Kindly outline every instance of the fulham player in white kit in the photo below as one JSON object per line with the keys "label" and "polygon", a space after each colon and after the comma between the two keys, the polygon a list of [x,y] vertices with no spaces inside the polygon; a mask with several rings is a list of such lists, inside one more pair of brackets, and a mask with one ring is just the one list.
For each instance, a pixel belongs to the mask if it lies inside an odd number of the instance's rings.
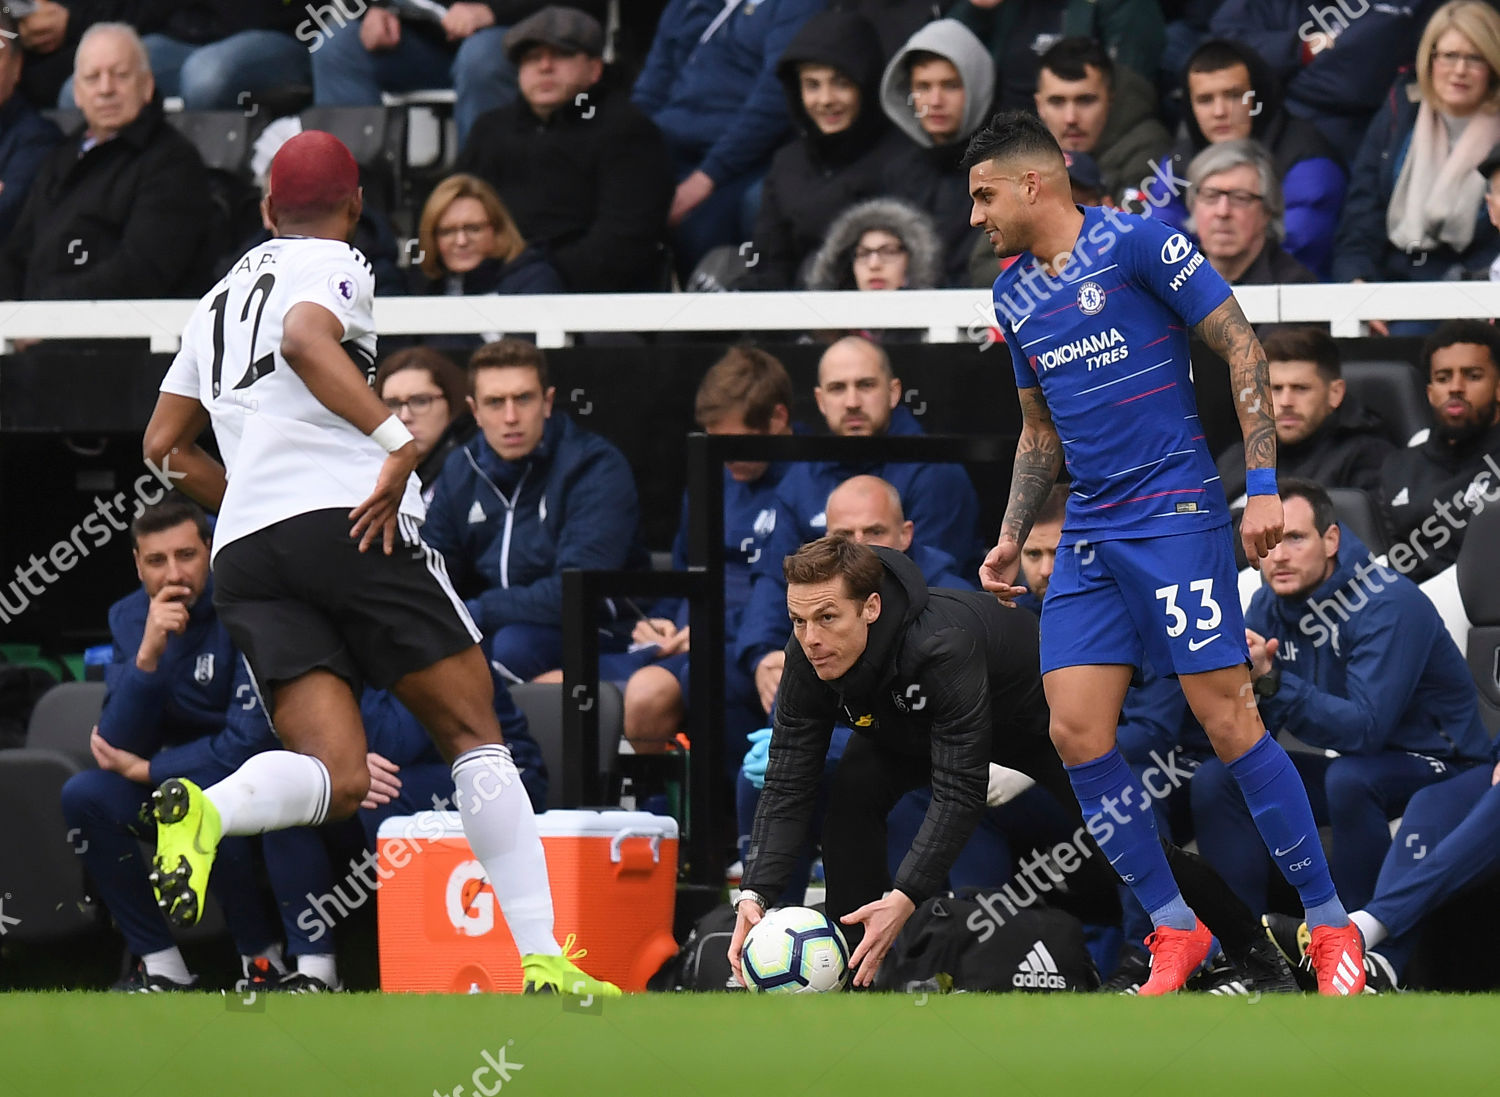
{"label": "fulham player in white kit", "polygon": [[[441,557],[422,543],[417,445],[370,388],[366,372],[374,363],[373,277],[369,262],[349,242],[362,208],[356,163],[345,146],[329,134],[309,130],[286,142],[273,161],[263,213],[276,238],[249,251],[197,306],[144,437],[146,457],[173,472],[179,488],[219,514],[214,543],[215,608],[246,659],[285,750],[257,754],[228,778],[203,790],[182,779],[169,780],[154,793],[158,840],[152,883],[171,921],[182,926],[198,921],[215,848],[223,835],[249,835],[352,816],[370,784],[358,699],[363,683],[391,690],[417,717],[452,764],[457,810],[473,853],[483,866],[520,953],[527,991],[614,996],[621,991],[580,971],[556,944],[547,866],[531,806],[493,712],[491,680],[475,626],[448,580]],[[224,462],[222,466],[194,443],[211,422]]]}

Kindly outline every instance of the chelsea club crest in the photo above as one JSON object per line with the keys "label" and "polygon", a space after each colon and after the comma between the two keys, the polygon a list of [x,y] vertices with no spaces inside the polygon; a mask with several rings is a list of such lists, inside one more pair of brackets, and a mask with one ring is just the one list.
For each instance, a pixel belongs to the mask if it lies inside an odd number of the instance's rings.
{"label": "chelsea club crest", "polygon": [[1077,298],[1078,308],[1086,315],[1095,315],[1101,311],[1105,304],[1105,294],[1102,288],[1097,283],[1090,281],[1082,284],[1079,288]]}

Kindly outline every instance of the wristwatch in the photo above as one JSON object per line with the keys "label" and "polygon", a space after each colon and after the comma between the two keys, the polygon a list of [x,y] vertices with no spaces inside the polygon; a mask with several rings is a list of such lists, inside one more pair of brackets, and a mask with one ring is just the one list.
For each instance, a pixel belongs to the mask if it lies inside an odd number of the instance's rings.
{"label": "wristwatch", "polygon": [[1256,697],[1267,699],[1275,697],[1279,691],[1281,680],[1281,675],[1279,669],[1273,666],[1271,670],[1253,683],[1252,689]]}
{"label": "wristwatch", "polygon": [[763,912],[769,909],[769,903],[767,899],[759,893],[752,890],[741,890],[740,894],[735,903],[735,909],[738,910],[739,904],[748,899],[760,906]]}

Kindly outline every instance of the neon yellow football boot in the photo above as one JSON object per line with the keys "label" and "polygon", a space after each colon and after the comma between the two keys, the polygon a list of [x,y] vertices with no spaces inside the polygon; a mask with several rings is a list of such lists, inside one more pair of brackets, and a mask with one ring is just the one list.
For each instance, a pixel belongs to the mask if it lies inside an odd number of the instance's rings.
{"label": "neon yellow football boot", "polygon": [[531,954],[522,957],[523,975],[523,993],[560,993],[583,998],[598,997],[620,997],[624,993],[614,984],[591,976],[578,967],[576,961],[587,956],[587,948],[580,948],[573,952],[576,936],[570,933],[565,940],[562,955]]}
{"label": "neon yellow football boot", "polygon": [[216,808],[193,782],[180,778],[166,780],[152,795],[153,811],[157,825],[157,844],[150,881],[157,895],[159,905],[173,925],[186,928],[197,923],[203,913],[205,893],[222,829],[221,818]]}

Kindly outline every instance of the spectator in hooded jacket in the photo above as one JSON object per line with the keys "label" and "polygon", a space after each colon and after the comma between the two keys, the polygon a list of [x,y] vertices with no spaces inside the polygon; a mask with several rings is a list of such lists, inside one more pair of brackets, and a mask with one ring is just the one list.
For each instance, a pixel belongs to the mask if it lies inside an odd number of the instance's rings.
{"label": "spectator in hooded jacket", "polygon": [[211,285],[211,264],[221,242],[210,206],[207,174],[197,150],[164,119],[144,47],[134,29],[120,23],[100,23],[85,32],[76,56],[76,93],[85,124],[52,152],[39,169],[14,230],[0,247],[0,299],[84,299],[193,297]]}
{"label": "spectator in hooded jacket", "polygon": [[512,27],[503,41],[518,75],[519,99],[478,118],[459,159],[458,169],[478,176],[495,187],[525,238],[543,244],[568,290],[575,292],[637,292],[660,289],[663,280],[666,219],[674,185],[669,154],[660,132],[603,70],[604,31],[592,17],[576,9],[550,7]]}
{"label": "spectator in hooded jacket", "polygon": [[632,100],[662,131],[672,157],[677,185],[668,216],[679,273],[684,278],[713,247],[749,241],[757,202],[746,213],[746,200],[767,171],[773,154],[791,132],[785,92],[776,71],[779,60],[803,24],[824,7],[824,0],[759,0],[728,4],[720,0],[670,0],[659,21],[650,50],[635,85]]}
{"label": "spectator in hooded jacket", "polygon": [[1305,283],[1318,281],[1315,275],[1287,253],[1281,245],[1284,229],[1284,201],[1272,162],[1265,150],[1252,140],[1236,140],[1211,145],[1198,154],[1188,167],[1190,225],[1208,262],[1230,285]]}
{"label": "spectator in hooded jacket", "polygon": [[[516,99],[516,74],[503,44],[508,28],[545,7],[545,0],[453,0],[424,7],[444,9],[440,20],[420,5],[397,4],[376,0],[368,6],[361,4],[357,23],[325,5],[297,27],[297,37],[307,43],[312,60],[315,103],[320,106],[379,106],[382,93],[453,87],[456,96],[453,118],[461,146],[477,118]],[[605,5],[601,0],[573,0],[574,5],[602,16]]]}
{"label": "spectator in hooded jacket", "polygon": [[[1414,792],[1452,777],[1489,756],[1490,747],[1469,669],[1435,607],[1412,581],[1375,563],[1373,554],[1334,519],[1333,505],[1321,487],[1292,477],[1279,482],[1286,515],[1284,539],[1260,562],[1265,584],[1252,597],[1246,616],[1255,698],[1268,729],[1285,730],[1324,753],[1292,752],[1320,824],[1333,826],[1331,869],[1340,894],[1352,909],[1368,903],[1391,838],[1388,821],[1399,816]],[[1224,763],[1212,758],[1200,767],[1190,785],[1200,850],[1252,910],[1267,910],[1266,890],[1272,866],[1237,786]]]}
{"label": "spectator in hooded jacket", "polygon": [[[1348,396],[1337,342],[1319,327],[1277,327],[1261,340],[1268,363],[1276,436],[1277,471],[1280,475],[1309,480],[1325,488],[1354,488],[1377,494],[1384,462],[1395,449],[1381,421]],[[1227,500],[1235,501],[1245,492],[1244,443],[1237,443],[1219,457],[1218,466]]]}
{"label": "spectator in hooded jacket", "polygon": [[16,19],[6,11],[0,11],[0,35],[4,36],[6,48],[0,49],[0,239],[7,237],[13,229],[32,183],[50,151],[63,140],[62,135],[54,124],[41,116],[24,96],[16,93],[23,69],[23,51],[10,43],[18,32]]}
{"label": "spectator in hooded jacket", "polygon": [[497,294],[564,293],[563,283],[543,249],[526,243],[498,194],[486,183],[473,175],[455,174],[437,184],[424,206],[417,233],[422,256],[413,273],[413,291],[418,294],[471,295]]}
{"label": "spectator in hooded jacket", "polygon": [[788,106],[801,135],[777,151],[763,185],[754,238],[753,284],[759,289],[789,289],[801,282],[804,265],[823,239],[830,222],[852,203],[881,194],[883,166],[902,142],[878,106],[881,65],[875,31],[861,15],[839,12],[822,12],[807,21],[782,56],[777,71],[785,87]]}
{"label": "spectator in hooded jacket", "polygon": [[1427,380],[1426,392],[1433,414],[1433,427],[1424,442],[1391,452],[1382,467],[1379,496],[1394,543],[1390,556],[1392,564],[1420,582],[1455,564],[1469,519],[1465,511],[1477,512],[1500,499],[1500,329],[1481,320],[1449,320],[1438,327],[1422,345],[1422,367]]}
{"label": "spectator in hooded jacket", "polygon": [[1087,38],[1065,38],[1054,45],[1039,58],[1034,109],[1066,153],[1089,154],[1101,170],[1106,194],[1118,198],[1142,186],[1144,181],[1157,176],[1156,164],[1165,158],[1172,139],[1155,115],[1156,95],[1152,84],[1129,68],[1117,67],[1097,41]]}
{"label": "spectator in hooded jacket", "polygon": [[[242,110],[248,98],[277,89],[311,84],[311,69],[307,47],[292,36],[297,27],[308,22],[306,10],[276,0],[144,0],[130,22],[141,33],[161,95],[182,98],[185,110]],[[71,80],[60,92],[58,105],[66,110],[75,106]]]}
{"label": "spectator in hooded jacket", "polygon": [[1441,0],[1416,0],[1409,4],[1311,4],[1306,0],[1224,0],[1209,22],[1213,37],[1239,43],[1264,58],[1281,84],[1289,114],[1313,121],[1346,163],[1353,164],[1371,115],[1378,109],[1402,66],[1409,65],[1424,25]]}
{"label": "spectator in hooded jacket", "polygon": [[1038,76],[1038,58],[1060,39],[1080,37],[1098,40],[1116,64],[1131,69],[1154,86],[1165,42],[1165,27],[1160,4],[1152,0],[959,0],[948,11],[949,17],[961,21],[986,43],[1002,81],[996,109],[1028,109],[1032,103]]}
{"label": "spectator in hooded jacket", "polygon": [[576,425],[566,413],[552,411],[556,389],[549,385],[546,358],[538,348],[521,340],[506,339],[481,347],[469,361],[470,406],[480,430],[468,444],[451,453],[437,481],[422,538],[445,557],[449,573],[470,614],[483,633],[491,662],[508,682],[525,682],[562,667],[562,571],[569,568],[600,570],[644,568],[650,563],[638,540],[638,497],[631,468],[619,450],[605,439]]}
{"label": "spectator in hooded jacket", "polygon": [[969,138],[989,117],[996,73],[993,60],[973,32],[954,19],[942,19],[923,26],[887,64],[881,83],[881,104],[888,117],[910,141],[888,161],[884,182],[885,193],[908,201],[931,216],[944,243],[944,285],[964,285],[968,260],[977,232],[968,224],[972,206],[965,175],[959,167]]}
{"label": "spectator in hooded jacket", "polygon": [[[1481,0],[1453,0],[1433,14],[1418,46],[1415,82],[1400,81],[1369,127],[1354,166],[1335,246],[1332,273],[1336,281],[1402,281],[1439,280],[1489,268],[1500,242],[1482,203],[1485,181],[1476,170],[1500,139],[1500,12]],[[1388,326],[1374,320],[1371,328],[1386,335]]]}
{"label": "spectator in hooded jacket", "polygon": [[429,504],[435,491],[437,478],[451,452],[469,441],[478,427],[467,405],[467,382],[463,373],[448,356],[429,346],[418,346],[399,350],[385,357],[377,369],[372,387],[377,395],[411,432],[421,458],[416,470],[425,502]]}
{"label": "spectator in hooded jacket", "polygon": [[[1338,152],[1311,121],[1290,115],[1284,108],[1278,82],[1268,66],[1254,51],[1237,43],[1214,38],[1198,47],[1187,62],[1183,78],[1185,136],[1172,151],[1175,169],[1182,172],[1193,158],[1211,144],[1254,138],[1271,154],[1285,203],[1285,248],[1292,256],[1320,277],[1327,278],[1347,180]],[[1176,195],[1155,216],[1180,228],[1186,223],[1187,209],[1181,195]]]}
{"label": "spectator in hooded jacket", "polygon": [[811,257],[804,284],[810,290],[866,291],[937,288],[943,283],[942,244],[928,214],[896,198],[874,198],[846,209],[829,227],[820,247]]}
{"label": "spectator in hooded jacket", "polygon": [[[736,656],[745,672],[752,673],[762,706],[769,713],[776,692],[790,630],[785,603],[785,581],[780,562],[804,543],[823,536],[827,528],[826,500],[831,491],[850,477],[863,473],[878,476],[895,487],[923,542],[959,559],[961,571],[972,566],[978,550],[978,497],[962,465],[894,461],[868,465],[846,461],[798,462],[782,479],[777,490],[777,522],[755,566],[749,601],[736,642]],[[923,433],[901,400],[901,381],[893,374],[888,355],[869,339],[850,335],[832,344],[821,356],[815,397],[831,434],[847,438]]]}

